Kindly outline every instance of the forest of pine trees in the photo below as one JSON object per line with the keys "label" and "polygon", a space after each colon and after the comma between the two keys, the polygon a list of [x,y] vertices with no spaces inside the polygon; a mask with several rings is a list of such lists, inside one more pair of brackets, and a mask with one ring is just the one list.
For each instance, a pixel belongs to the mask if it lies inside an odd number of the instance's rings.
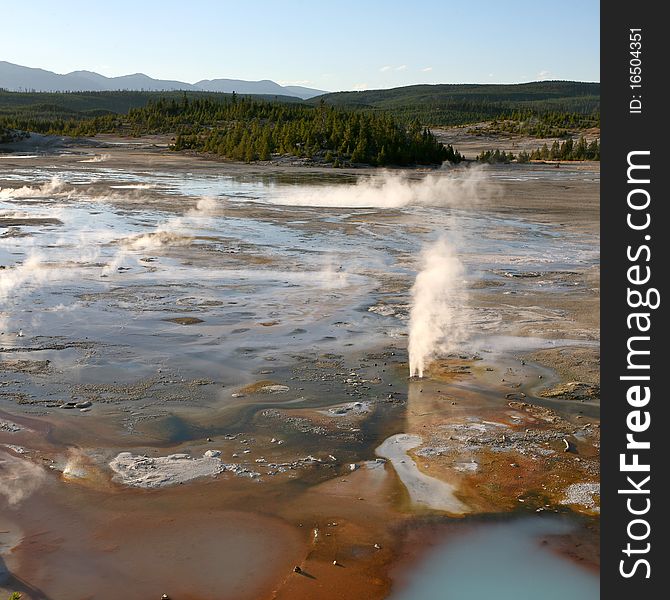
{"label": "forest of pine trees", "polygon": [[15,129],[48,134],[75,136],[91,136],[97,133],[117,133],[136,136],[159,133],[175,135],[172,149],[211,153],[228,159],[244,161],[267,160],[278,154],[313,158],[339,165],[360,163],[378,166],[421,164],[439,164],[445,161],[460,162],[463,157],[450,146],[443,146],[427,128],[415,121],[407,126],[389,114],[338,108],[321,103],[314,107],[302,104],[274,102],[233,95],[223,99],[184,97],[180,100],[160,98],[141,108],[130,109],[126,115],[110,114],[86,118],[40,118],[25,116],[4,121],[7,126]]}
{"label": "forest of pine trees", "polygon": [[438,164],[444,161],[459,162],[463,157],[450,146],[444,146],[425,128],[416,122],[406,127],[389,115],[338,109],[321,104],[314,108],[298,105],[262,102],[244,98],[234,98],[223,103],[206,100],[184,101],[180,103],[155,103],[145,108],[130,111],[128,116],[132,127],[177,132],[173,146],[175,150],[191,149],[241,161],[268,160],[275,154],[319,158],[336,166],[346,163],[362,163],[376,165]]}
{"label": "forest of pine trees", "polygon": [[[146,134],[168,134],[173,136],[171,148],[177,151],[189,150],[241,161],[269,160],[280,155],[308,158],[337,167],[352,164],[386,165],[439,164],[445,161],[460,162],[464,157],[450,145],[444,145],[421,123],[431,122],[430,118],[419,119],[397,106],[388,110],[334,106],[321,100],[311,104],[226,95],[176,93],[136,98],[137,93],[81,94],[33,94],[33,104],[22,104],[23,96],[4,91],[5,105],[0,105],[0,142],[14,140],[19,131],[70,136],[93,136],[100,133],[140,136]],[[582,136],[576,141],[569,137],[571,132],[599,127],[598,109],[592,112],[544,111],[524,107],[503,110],[499,104],[481,101],[473,103],[463,100],[442,105],[459,110],[459,119],[474,118],[489,110],[496,115],[485,127],[468,130],[473,135],[490,133],[564,138],[564,141],[516,155],[495,149],[483,152],[476,158],[480,162],[494,163],[525,162],[532,160],[600,160],[600,148],[598,139],[589,142]],[[121,114],[112,109],[141,101],[147,103]],[[102,100],[112,103],[107,108],[102,108]],[[423,106],[421,110],[431,112],[431,106]]]}
{"label": "forest of pine trees", "polygon": [[27,133],[22,131],[18,131],[4,127],[0,125],[0,143],[8,143],[17,141],[29,136]]}
{"label": "forest of pine trees", "polygon": [[556,139],[550,148],[545,144],[540,148],[530,152],[522,151],[516,156],[510,152],[501,151],[497,149],[493,151],[482,151],[477,158],[479,162],[492,164],[513,162],[526,163],[532,160],[552,160],[575,161],[591,160],[600,161],[600,147],[599,140],[595,139],[589,143],[582,135],[576,143],[571,138],[561,143]]}
{"label": "forest of pine trees", "polygon": [[586,115],[581,113],[567,112],[549,112],[536,114],[531,111],[518,110],[509,113],[499,118],[496,118],[483,129],[475,129],[470,132],[474,134],[502,134],[531,136],[540,138],[563,137],[574,131],[600,127],[600,116],[598,112]]}

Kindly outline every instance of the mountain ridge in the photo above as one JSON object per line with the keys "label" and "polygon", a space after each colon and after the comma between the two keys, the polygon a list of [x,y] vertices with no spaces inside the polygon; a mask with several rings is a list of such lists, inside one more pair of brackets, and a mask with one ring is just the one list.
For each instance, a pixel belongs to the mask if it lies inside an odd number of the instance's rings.
{"label": "mountain ridge", "polygon": [[301,86],[283,86],[271,80],[249,81],[245,80],[221,78],[200,81],[192,84],[175,80],[155,79],[143,73],[128,74],[116,77],[108,77],[92,71],[79,70],[64,74],[59,74],[40,68],[27,67],[0,60],[0,88],[14,91],[63,92],[106,91],[203,91],[263,95],[276,95],[298,97],[304,100],[326,93],[325,91]]}

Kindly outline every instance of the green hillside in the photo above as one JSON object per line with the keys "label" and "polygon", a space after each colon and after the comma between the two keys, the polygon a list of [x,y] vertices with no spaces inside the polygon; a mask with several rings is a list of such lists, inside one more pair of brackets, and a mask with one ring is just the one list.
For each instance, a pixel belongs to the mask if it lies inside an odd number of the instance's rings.
{"label": "green hillside", "polygon": [[[0,117],[9,117],[41,119],[76,119],[113,114],[126,114],[130,109],[141,108],[158,99],[181,101],[185,96],[191,99],[204,98],[219,100],[230,98],[232,94],[213,92],[155,91],[114,91],[92,92],[11,92],[0,89]],[[256,98],[270,101],[293,102],[301,102],[300,99],[287,96],[252,96]]]}
{"label": "green hillside", "polygon": [[20,131],[75,136],[91,136],[103,132],[138,136],[151,133],[169,133],[178,136],[174,149],[206,152],[238,160],[265,160],[275,152],[322,159],[335,164],[364,163],[377,165],[398,164],[433,164],[446,159],[458,162],[460,156],[453,148],[441,146],[427,128],[487,122],[486,133],[568,138],[600,125],[599,108],[599,84],[555,81],[508,85],[422,85],[383,90],[330,93],[306,102],[283,96],[244,96],[207,92],[148,92],[138,91],[47,93],[25,93],[0,91],[0,141],[6,141]]}
{"label": "green hillside", "polygon": [[600,84],[568,81],[544,81],[519,84],[458,84],[416,85],[390,89],[352,92],[340,92],[322,95],[307,102],[314,104],[322,101],[328,104],[351,108],[387,111],[406,120],[418,119],[423,124],[430,126],[458,125],[497,119],[539,118],[550,114],[573,115],[572,121],[581,121],[576,115],[582,116],[584,122],[577,124],[585,127],[599,124],[600,94]]}

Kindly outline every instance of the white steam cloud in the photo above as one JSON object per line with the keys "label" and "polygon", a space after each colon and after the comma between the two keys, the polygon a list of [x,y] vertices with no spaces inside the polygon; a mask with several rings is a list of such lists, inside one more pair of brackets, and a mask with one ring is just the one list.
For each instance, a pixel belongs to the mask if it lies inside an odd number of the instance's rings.
{"label": "white steam cloud", "polygon": [[15,457],[5,453],[0,454],[0,498],[4,498],[5,502],[10,506],[14,506],[19,504],[39,488],[42,484],[46,477],[44,469],[28,460]]}
{"label": "white steam cloud", "polygon": [[48,182],[36,187],[25,186],[18,188],[0,188],[0,199],[21,198],[27,198],[42,197],[62,193],[66,184],[57,174]]}
{"label": "white steam cloud", "polygon": [[84,451],[78,448],[68,448],[68,459],[63,469],[62,475],[65,480],[74,480],[87,478],[89,474],[90,460]]}
{"label": "white steam cloud", "polygon": [[101,254],[101,244],[111,240],[113,233],[98,230],[87,233],[80,233],[78,237],[62,236],[56,239],[53,246],[59,248],[70,247],[72,254],[71,260],[62,259],[53,263],[54,256],[46,253],[48,251],[34,247],[34,242],[25,247],[25,259],[0,271],[0,332],[9,333],[11,327],[15,332],[18,326],[11,321],[6,310],[11,303],[20,305],[24,296],[59,281],[65,281],[83,277],[86,269],[97,261]]}
{"label": "white steam cloud", "polygon": [[465,339],[465,328],[459,316],[467,302],[467,294],[464,280],[465,270],[453,247],[443,238],[423,249],[421,257],[421,269],[411,290],[411,302],[409,332],[409,358],[410,376],[423,377],[425,370],[429,363],[442,353],[447,352]]}
{"label": "white steam cloud", "polygon": [[183,216],[175,216],[156,226],[155,231],[126,238],[120,241],[120,249],[102,270],[102,275],[109,275],[118,269],[131,255],[133,251],[149,251],[167,247],[188,246],[194,241],[195,237],[186,232],[195,224],[199,227],[207,226],[213,216],[215,216],[220,206],[219,202],[215,198],[207,197],[201,197],[195,207],[186,211]]}
{"label": "white steam cloud", "polygon": [[352,283],[349,273],[345,270],[341,260],[339,261],[336,260],[336,255],[330,253],[325,255],[322,261],[322,269],[313,274],[314,278],[313,283],[318,283],[322,288],[332,290],[346,288]]}
{"label": "white steam cloud", "polygon": [[145,190],[154,189],[158,186],[156,184],[142,183],[136,184],[122,184],[112,185],[108,186],[112,189],[129,190]]}
{"label": "white steam cloud", "polygon": [[102,154],[100,155],[95,155],[95,156],[91,158],[78,161],[78,162],[83,163],[96,163],[105,162],[111,158],[111,154]]}
{"label": "white steam cloud", "polygon": [[194,237],[185,235],[162,228],[153,232],[136,236],[123,242],[123,247],[132,250],[154,250],[166,246],[188,246],[193,241]]}
{"label": "white steam cloud", "polygon": [[303,187],[281,193],[269,200],[273,203],[282,205],[345,208],[399,208],[409,206],[442,206],[446,207],[463,205],[482,197],[483,168],[470,168],[466,169],[457,169],[430,174],[420,179],[412,179],[406,176],[387,172],[361,180],[351,185],[338,185]]}
{"label": "white steam cloud", "polygon": [[12,296],[13,292],[28,284],[32,286],[40,286],[50,280],[58,277],[58,272],[48,268],[43,255],[38,252],[33,252],[22,263],[12,268],[3,270],[0,279],[0,301],[5,302]]}
{"label": "white steam cloud", "polygon": [[202,218],[205,217],[210,217],[215,215],[219,207],[219,203],[214,197],[204,196],[198,200],[195,208],[190,210],[185,213],[185,216],[190,217]]}
{"label": "white steam cloud", "polygon": [[24,245],[25,258],[21,261],[0,271],[0,302],[5,301],[26,290],[39,288],[52,281],[67,279],[77,269],[86,267],[98,260],[101,253],[100,244],[106,243],[113,239],[113,232],[101,230],[93,230],[89,232],[80,232],[78,236],[64,234],[55,239],[52,246],[60,249],[69,248],[71,255],[68,261],[64,255],[59,261],[54,261],[48,250],[38,248],[33,240]]}

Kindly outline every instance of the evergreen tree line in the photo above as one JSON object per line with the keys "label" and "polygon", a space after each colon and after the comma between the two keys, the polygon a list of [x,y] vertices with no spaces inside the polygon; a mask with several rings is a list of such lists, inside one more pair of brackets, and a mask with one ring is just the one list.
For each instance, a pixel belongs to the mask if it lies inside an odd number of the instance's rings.
{"label": "evergreen tree line", "polygon": [[313,108],[305,105],[269,102],[234,97],[224,102],[208,99],[156,102],[144,108],[128,111],[128,121],[132,132],[177,132],[173,147],[177,151],[187,149],[215,154],[230,159],[247,161],[268,160],[277,154],[300,157],[319,158],[336,166],[346,163],[363,163],[377,165],[438,164],[446,160],[458,163],[463,157],[450,146],[443,146],[430,131],[416,122],[406,127],[388,114],[374,114],[368,111],[351,111],[327,106],[322,103]]}
{"label": "evergreen tree line", "polygon": [[586,114],[570,112],[548,112],[537,115],[530,111],[515,111],[500,118],[494,119],[487,127],[482,130],[471,132],[484,134],[499,133],[514,135],[523,135],[542,138],[549,137],[569,137],[571,132],[592,128],[600,128],[600,113]]}
{"label": "evergreen tree line", "polygon": [[321,159],[336,166],[348,163],[364,163],[374,165],[438,164],[445,161],[458,162],[463,158],[452,146],[443,146],[429,130],[416,121],[408,125],[388,114],[369,111],[354,111],[320,104],[314,107],[303,104],[265,101],[233,95],[224,99],[183,97],[179,100],[159,98],[144,107],[130,109],[126,115],[107,114],[86,118],[71,118],[22,115],[0,117],[0,125],[8,128],[54,135],[92,136],[98,133],[115,133],[134,135],[162,133],[176,135],[172,147],[176,151],[188,149],[211,153],[234,160],[267,160],[277,153]]}
{"label": "evergreen tree line", "polygon": [[[512,94],[505,88],[497,91],[489,86],[474,86],[475,91],[465,89],[473,86],[455,86],[456,89],[439,92],[439,86],[421,86],[415,91],[403,89],[362,92],[346,92],[327,95],[323,98],[300,102],[293,98],[272,97],[254,97],[257,101],[314,106],[325,100],[326,104],[346,110],[390,114],[408,128],[416,120],[427,126],[450,126],[494,121],[490,128],[501,132],[518,133],[540,137],[562,137],[571,132],[599,126],[599,96],[583,89],[572,89],[554,85],[534,84],[523,93],[519,91]],[[179,103],[184,96],[192,100],[205,99],[220,102],[231,96],[212,92],[151,92],[129,91],[38,93],[0,91],[0,124],[12,128],[26,128],[43,133],[51,131],[77,135],[88,135],[91,130],[113,129],[116,115],[125,115],[130,109],[143,107],[159,98],[165,103]],[[95,124],[81,123],[93,117],[108,117]],[[487,89],[483,95],[479,87]],[[534,98],[539,93],[544,97]],[[556,94],[566,97],[552,97]]]}
{"label": "evergreen tree line", "polygon": [[29,135],[25,132],[20,131],[16,131],[11,129],[0,126],[0,143],[7,143],[19,141],[22,139],[29,137]]}
{"label": "evergreen tree line", "polygon": [[540,108],[538,103],[527,103],[531,106],[527,108],[492,102],[459,101],[455,100],[450,102],[409,104],[404,106],[383,106],[375,109],[387,111],[407,123],[417,119],[430,126],[459,126],[491,120],[491,128],[500,132],[518,133],[538,137],[560,137],[570,131],[581,130],[600,126],[600,116],[599,109],[590,106],[584,107],[585,111],[579,110],[568,110],[574,106],[545,106]]}
{"label": "evergreen tree line", "polygon": [[556,139],[550,148],[545,144],[541,147],[530,152],[522,151],[516,156],[511,152],[501,151],[497,149],[493,151],[482,151],[477,158],[477,161],[490,164],[515,162],[526,163],[532,160],[558,160],[569,161],[600,160],[600,147],[599,140],[595,139],[589,144],[582,135],[576,143],[571,138],[561,143]]}
{"label": "evergreen tree line", "polygon": [[9,130],[14,130],[37,133],[48,135],[59,135],[77,137],[90,137],[100,133],[111,133],[119,131],[123,122],[122,118],[117,115],[109,115],[84,118],[76,117],[65,118],[61,116],[51,117],[43,114],[39,116],[27,115],[0,116],[0,129],[4,127]]}

